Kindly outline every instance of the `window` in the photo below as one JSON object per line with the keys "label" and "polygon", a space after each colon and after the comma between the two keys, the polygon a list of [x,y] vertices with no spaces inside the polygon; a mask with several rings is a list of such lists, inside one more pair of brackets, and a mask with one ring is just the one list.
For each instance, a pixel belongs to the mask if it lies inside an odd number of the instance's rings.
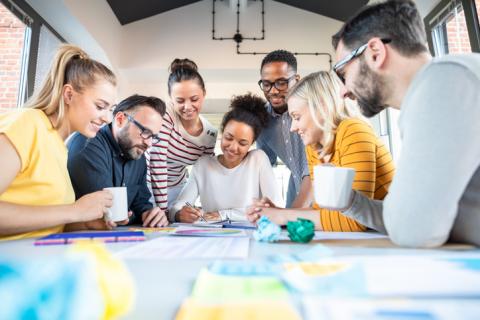
{"label": "window", "polygon": [[430,50],[436,56],[441,56],[447,54],[468,53],[473,51],[480,52],[480,33],[478,21],[478,9],[480,6],[480,0],[443,0],[424,18]]}
{"label": "window", "polygon": [[25,94],[26,66],[30,35],[30,20],[26,18],[22,20],[17,17],[9,8],[0,2],[0,113],[15,108],[23,102]]}
{"label": "window", "polygon": [[49,67],[55,52],[59,44],[65,40],[36,12],[31,8],[25,0],[0,0],[0,112],[21,106],[39,85],[42,81]]}
{"label": "window", "polygon": [[34,89],[39,88],[43,81],[50,67],[57,49],[61,44],[62,42],[57,36],[46,27],[43,24],[40,28],[40,35],[39,42],[37,59],[36,64],[36,69],[34,83]]}

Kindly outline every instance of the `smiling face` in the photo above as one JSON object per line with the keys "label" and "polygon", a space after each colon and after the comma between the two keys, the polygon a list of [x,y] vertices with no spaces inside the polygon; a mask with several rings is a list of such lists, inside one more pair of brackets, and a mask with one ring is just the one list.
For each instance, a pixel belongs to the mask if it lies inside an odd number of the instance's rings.
{"label": "smiling face", "polygon": [[114,135],[123,153],[131,159],[135,160],[139,159],[152,144],[152,138],[142,138],[142,129],[126,117],[125,113],[129,114],[137,122],[147,131],[152,134],[159,134],[162,126],[162,116],[152,108],[147,106],[140,106],[130,111],[120,112],[117,113],[115,118],[116,124],[114,131]]}
{"label": "smiling face", "polygon": [[68,123],[71,132],[77,131],[88,138],[94,137],[102,125],[111,121],[113,108],[116,97],[116,88],[108,81],[99,78],[92,86],[87,87],[80,92],[76,91],[68,84],[64,86],[63,97],[66,107],[66,116]]}
{"label": "smiling face", "polygon": [[[293,96],[288,99],[288,112],[292,119],[291,127],[291,131],[299,134],[305,146],[314,144],[321,143],[323,137],[323,133],[321,129],[316,125],[314,121],[311,113],[309,109],[307,101],[295,96]],[[319,119],[320,124],[323,122]]]}
{"label": "smiling face", "polygon": [[254,141],[254,131],[252,127],[242,122],[239,122],[235,120],[231,120],[225,125],[221,141],[221,147],[223,154],[224,161],[232,167],[237,165],[244,159],[247,154],[249,149]]}
{"label": "smiling face", "polygon": [[[344,86],[342,89],[342,96],[351,98],[356,100],[363,114],[369,117],[371,117],[377,114],[386,108],[385,104],[384,93],[386,89],[385,82],[382,77],[369,68],[365,60],[365,54],[351,60],[339,70],[337,72],[342,80],[343,79]],[[353,52],[344,46],[341,40],[336,51],[336,58],[339,62]],[[368,46],[365,50],[369,50]]]}
{"label": "smiling face", "polygon": [[[278,114],[287,111],[287,106],[285,98],[289,89],[295,84],[298,79],[293,69],[289,66],[287,62],[271,62],[264,65],[261,71],[261,81],[264,81],[270,84],[268,90],[264,90],[263,92],[267,100]],[[281,84],[285,82],[286,86],[280,85],[272,85],[276,82]]]}
{"label": "smiling face", "polygon": [[174,83],[171,88],[171,92],[170,96],[175,111],[179,116],[182,120],[189,121],[197,119],[201,111],[205,97],[205,93],[199,83],[195,80],[185,80],[180,82]]}

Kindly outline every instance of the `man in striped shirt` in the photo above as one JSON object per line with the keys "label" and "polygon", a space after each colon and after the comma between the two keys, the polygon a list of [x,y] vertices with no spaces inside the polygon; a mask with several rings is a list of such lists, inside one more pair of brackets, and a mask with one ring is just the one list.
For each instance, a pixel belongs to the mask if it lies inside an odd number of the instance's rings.
{"label": "man in striped shirt", "polygon": [[292,87],[300,78],[297,72],[297,61],[293,54],[284,50],[276,50],[271,52],[262,60],[261,67],[261,79],[258,83],[264,94],[267,100],[266,108],[270,116],[269,122],[260,135],[257,140],[257,148],[262,149],[268,156],[272,165],[276,164],[278,156],[291,172],[287,194],[286,207],[300,208],[309,206],[312,200],[311,189],[311,184],[307,162],[303,142],[297,134],[290,132],[291,123],[291,119],[287,111],[287,104],[285,99],[288,89]]}

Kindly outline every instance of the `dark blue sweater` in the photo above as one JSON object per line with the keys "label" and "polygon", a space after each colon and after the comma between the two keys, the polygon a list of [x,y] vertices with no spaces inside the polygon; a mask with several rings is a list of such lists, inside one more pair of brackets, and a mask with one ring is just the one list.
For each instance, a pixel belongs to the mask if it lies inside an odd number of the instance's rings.
{"label": "dark blue sweater", "polygon": [[117,143],[112,134],[111,125],[104,125],[97,134],[95,138],[88,139],[77,132],[72,136],[67,145],[68,151],[68,169],[75,193],[77,199],[86,194],[101,190],[107,187],[113,187],[126,186],[127,188],[129,210],[132,210],[134,214],[130,220],[137,222],[141,222],[141,214],[145,211],[153,207],[149,201],[151,194],[146,183],[146,177],[147,171],[146,164],[146,160],[144,156],[137,160],[131,160],[124,157]]}

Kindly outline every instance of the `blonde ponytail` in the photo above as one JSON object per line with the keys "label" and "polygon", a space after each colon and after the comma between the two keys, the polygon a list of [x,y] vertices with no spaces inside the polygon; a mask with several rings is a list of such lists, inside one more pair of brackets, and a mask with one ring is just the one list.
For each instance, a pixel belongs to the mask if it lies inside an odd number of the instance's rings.
{"label": "blonde ponytail", "polygon": [[104,79],[116,86],[116,78],[112,71],[107,67],[101,63],[90,58],[83,50],[76,46],[66,44],[61,46],[58,50],[49,71],[44,80],[41,86],[24,105],[25,108],[32,108],[41,110],[48,116],[56,116],[55,129],[61,126],[65,117],[65,105],[62,97],[63,87],[66,84],[70,84],[76,92],[81,92],[87,87],[91,86],[99,79]]}

